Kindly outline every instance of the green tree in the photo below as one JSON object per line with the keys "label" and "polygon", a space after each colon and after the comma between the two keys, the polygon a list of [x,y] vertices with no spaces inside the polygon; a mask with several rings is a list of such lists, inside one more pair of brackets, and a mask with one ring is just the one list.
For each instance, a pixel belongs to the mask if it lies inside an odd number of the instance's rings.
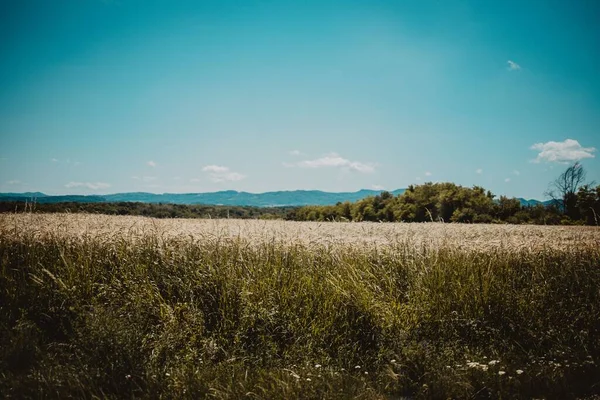
{"label": "green tree", "polygon": [[577,191],[577,206],[581,216],[587,225],[600,225],[600,185],[594,188],[590,185],[584,185]]}

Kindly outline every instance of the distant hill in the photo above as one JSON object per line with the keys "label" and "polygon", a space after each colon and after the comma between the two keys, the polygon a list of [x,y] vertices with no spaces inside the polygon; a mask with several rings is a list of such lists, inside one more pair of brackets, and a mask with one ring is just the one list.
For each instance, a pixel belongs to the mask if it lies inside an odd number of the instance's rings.
{"label": "distant hill", "polygon": [[34,198],[47,197],[47,195],[43,193],[39,192],[26,192],[22,193],[0,193],[0,196],[3,200],[7,198]]}
{"label": "distant hill", "polygon": [[[223,191],[208,193],[192,193],[182,194],[170,193],[158,194],[142,192],[120,193],[105,195],[48,195],[39,192],[17,193],[0,193],[0,201],[34,201],[40,203],[78,202],[92,203],[103,202],[131,202],[177,204],[193,204],[265,207],[274,206],[334,205],[338,202],[348,201],[353,202],[370,196],[374,196],[382,192],[381,190],[370,190],[364,189],[356,192],[327,192],[315,190],[305,190],[283,191],[260,193],[253,193],[233,191]],[[402,194],[406,189],[398,189],[390,192],[395,195]]]}
{"label": "distant hill", "polygon": [[518,198],[522,206],[535,206],[539,204],[542,204],[546,206],[552,204],[553,200],[541,201],[533,199],[529,199],[529,200],[522,198]]}

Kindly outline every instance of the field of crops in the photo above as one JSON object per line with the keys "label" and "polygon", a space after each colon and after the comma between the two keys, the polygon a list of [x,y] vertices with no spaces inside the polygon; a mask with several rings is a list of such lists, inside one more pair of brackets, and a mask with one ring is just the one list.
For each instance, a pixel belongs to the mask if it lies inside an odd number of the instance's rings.
{"label": "field of crops", "polygon": [[80,214],[0,214],[0,230],[75,238],[91,238],[102,241],[119,239],[130,240],[152,237],[167,239],[206,241],[222,240],[230,242],[240,240],[255,244],[275,241],[279,244],[306,245],[387,247],[410,243],[411,247],[444,248],[467,250],[507,250],[512,251],[548,249],[574,250],[600,245],[600,229],[593,227],[522,225],[451,224],[437,223],[342,223],[277,221],[273,220],[189,219],[159,219],[139,217]]}
{"label": "field of crops", "polygon": [[524,226],[502,225],[284,222],[280,221],[155,219],[136,217],[29,213],[0,215],[0,392],[5,398],[53,397],[280,398],[590,398],[600,393],[600,230],[596,227]]}

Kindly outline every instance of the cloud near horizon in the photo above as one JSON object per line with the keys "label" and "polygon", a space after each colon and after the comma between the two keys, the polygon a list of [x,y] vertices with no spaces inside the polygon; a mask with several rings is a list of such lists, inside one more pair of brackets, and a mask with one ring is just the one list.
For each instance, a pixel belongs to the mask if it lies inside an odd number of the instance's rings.
{"label": "cloud near horizon", "polygon": [[65,185],[66,188],[87,188],[93,190],[105,189],[110,187],[111,185],[107,183],[101,182],[70,182]]}
{"label": "cloud near horizon", "polygon": [[582,147],[577,140],[567,139],[565,141],[561,142],[550,141],[545,143],[537,143],[531,146],[530,149],[540,151],[535,159],[531,161],[534,163],[540,163],[541,161],[562,163],[564,164],[582,160],[583,159],[596,157],[593,153],[597,150],[593,147]]}
{"label": "cloud near horizon", "polygon": [[209,179],[216,183],[225,182],[230,182],[239,181],[247,177],[246,176],[237,172],[231,171],[228,167],[216,165],[207,165],[202,168],[202,171],[209,174]]}
{"label": "cloud near horizon", "polygon": [[312,160],[306,160],[295,163],[284,163],[284,166],[289,167],[312,168],[312,169],[319,168],[338,168],[365,173],[371,173],[375,171],[375,164],[371,163],[365,163],[356,161],[352,161],[342,157],[334,152],[325,155],[320,158]]}

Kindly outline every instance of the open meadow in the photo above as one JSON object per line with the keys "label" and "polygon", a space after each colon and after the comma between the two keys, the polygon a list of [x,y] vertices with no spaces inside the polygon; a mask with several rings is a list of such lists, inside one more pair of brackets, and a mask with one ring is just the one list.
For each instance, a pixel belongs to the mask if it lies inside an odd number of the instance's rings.
{"label": "open meadow", "polygon": [[6,398],[112,398],[135,397],[168,398],[464,398],[588,398],[600,395],[600,229],[596,227],[415,223],[334,223],[209,219],[161,219],[83,214],[22,214],[0,214],[0,393]]}

